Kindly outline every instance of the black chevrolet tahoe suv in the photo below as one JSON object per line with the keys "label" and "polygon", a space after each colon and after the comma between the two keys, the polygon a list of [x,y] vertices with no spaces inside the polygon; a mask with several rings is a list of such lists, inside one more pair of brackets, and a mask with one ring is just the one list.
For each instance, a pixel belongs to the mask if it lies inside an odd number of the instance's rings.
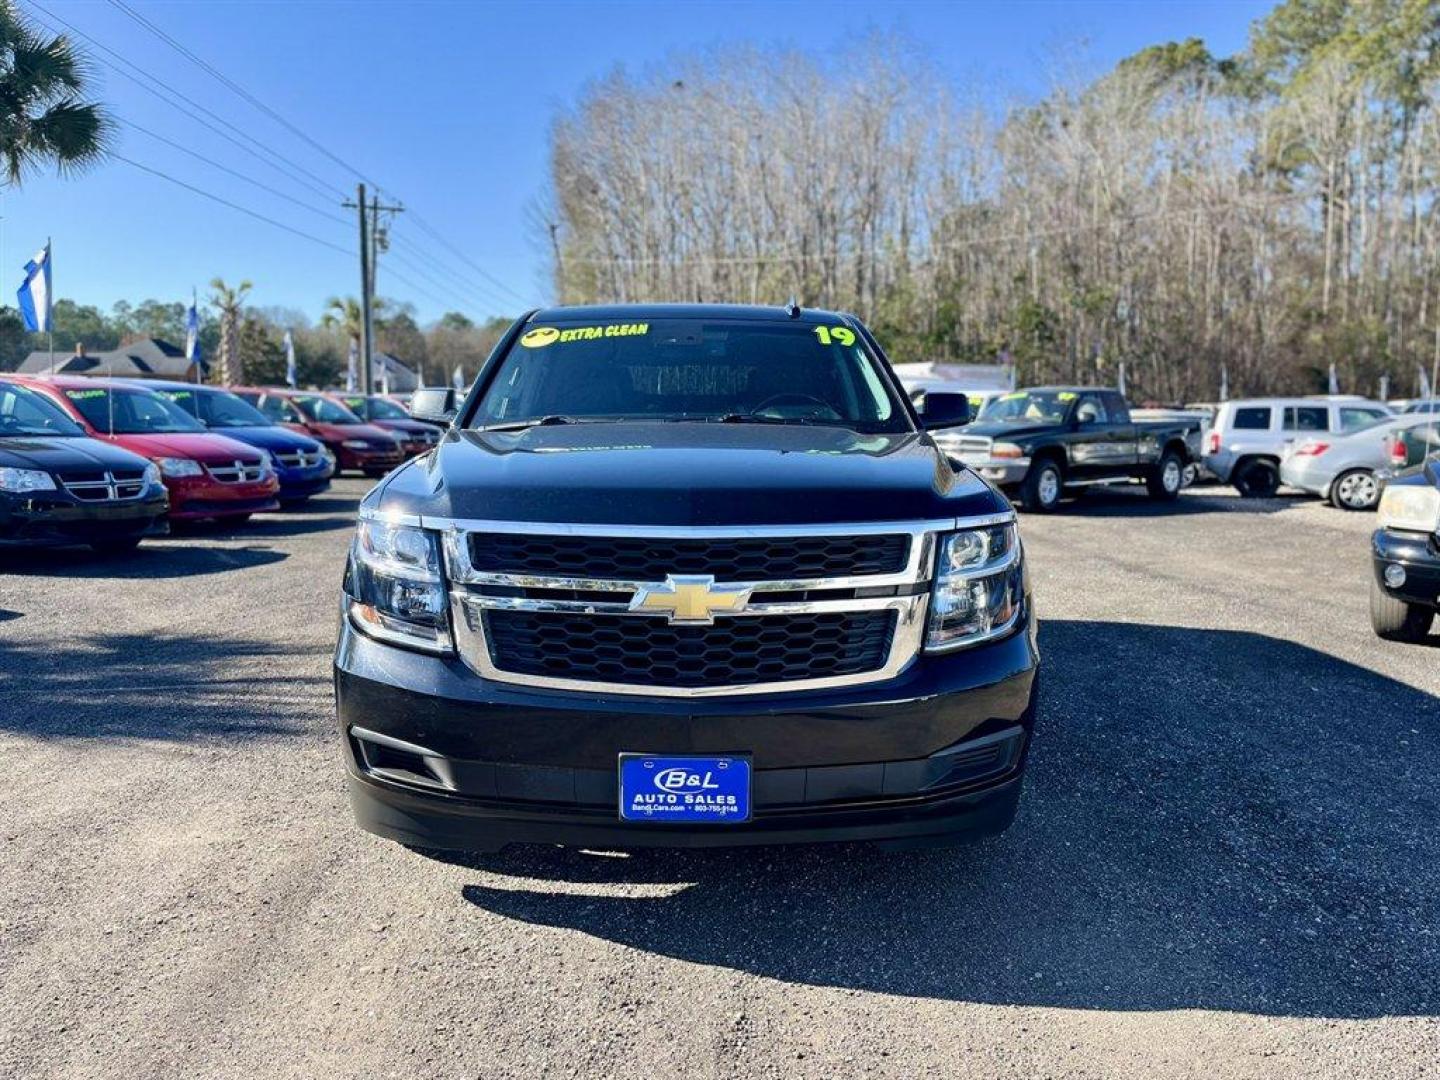
{"label": "black chevrolet tahoe suv", "polygon": [[437,448],[392,473],[364,499],[345,575],[335,674],[338,717],[354,810],[365,829],[420,848],[490,851],[518,841],[595,847],[706,846],[857,840],[923,847],[1001,831],[1014,819],[1034,716],[1038,657],[1027,572],[1012,507],[989,483],[946,460],[927,431],[967,420],[964,395],[933,394],[917,416],[870,332],[852,315],[791,308],[659,305],[558,308],[529,313],[507,331],[462,402],[452,390],[417,391],[411,413],[448,427]]}

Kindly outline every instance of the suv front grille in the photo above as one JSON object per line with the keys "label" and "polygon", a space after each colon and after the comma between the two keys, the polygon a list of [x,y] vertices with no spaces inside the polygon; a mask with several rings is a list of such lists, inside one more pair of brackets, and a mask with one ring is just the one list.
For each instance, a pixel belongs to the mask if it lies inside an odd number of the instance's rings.
{"label": "suv front grille", "polygon": [[684,539],[657,537],[558,536],[477,532],[469,535],[469,552],[473,570],[490,573],[599,580],[664,580],[669,574],[708,574],[723,582],[745,582],[832,578],[893,573],[904,570],[909,554],[909,535],[895,534]]}
{"label": "suv front grille", "polygon": [[142,494],[144,487],[144,470],[117,469],[108,471],[97,471],[70,473],[60,478],[66,490],[78,500],[89,502],[111,501],[135,498]]}
{"label": "suv front grille", "polygon": [[709,688],[841,677],[877,670],[887,662],[897,615],[891,610],[872,610],[724,618],[711,625],[673,625],[657,618],[495,609],[485,611],[486,635],[495,667],[514,674],[651,687]]}
{"label": "suv front grille", "polygon": [[309,454],[302,450],[279,453],[277,457],[281,464],[288,468],[295,469],[302,469],[316,467],[322,464],[324,460],[324,453],[321,449]]}

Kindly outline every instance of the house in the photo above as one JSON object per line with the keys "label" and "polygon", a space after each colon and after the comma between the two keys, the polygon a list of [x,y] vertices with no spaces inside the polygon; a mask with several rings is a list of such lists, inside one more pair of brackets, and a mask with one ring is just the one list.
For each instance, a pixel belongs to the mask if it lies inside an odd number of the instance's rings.
{"label": "house", "polygon": [[122,346],[118,349],[91,353],[78,344],[73,354],[54,353],[46,351],[32,351],[16,370],[25,374],[44,374],[49,373],[106,377],[151,378],[192,382],[204,380],[204,369],[185,357],[183,349],[161,339],[145,338]]}

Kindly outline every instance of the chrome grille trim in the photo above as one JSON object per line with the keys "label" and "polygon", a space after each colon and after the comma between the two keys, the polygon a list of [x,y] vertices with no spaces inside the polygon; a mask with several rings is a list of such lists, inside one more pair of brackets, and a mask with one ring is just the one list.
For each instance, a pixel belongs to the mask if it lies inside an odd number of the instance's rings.
{"label": "chrome grille trim", "polygon": [[205,466],[207,472],[215,481],[234,484],[259,482],[264,478],[266,470],[263,461],[248,462],[236,459],[233,464],[222,466]]}
{"label": "chrome grille trim", "polygon": [[[687,698],[785,693],[861,685],[893,679],[920,654],[924,640],[938,535],[956,530],[1014,522],[1014,511],[972,517],[906,522],[878,522],[772,526],[650,526],[512,522],[426,517],[363,509],[361,517],[439,530],[442,537],[457,652],[464,663],[483,678],[499,683],[584,693],[624,696]],[[655,582],[487,573],[473,569],[467,534],[472,531],[557,535],[716,539],[747,537],[908,534],[910,542],[906,566],[899,572],[823,579],[716,583],[730,586],[747,584],[759,597],[740,612],[715,612],[715,620],[824,612],[895,610],[896,623],[888,656],[880,668],[860,673],[801,680],[707,687],[654,686],[519,674],[496,667],[486,636],[484,612],[491,609],[543,611],[591,614],[601,617],[664,618],[663,614],[629,609],[636,588]],[[763,593],[911,586],[906,595],[764,603]],[[471,587],[488,585],[617,593],[615,601],[482,596]]]}
{"label": "chrome grille trim", "polygon": [[85,502],[94,502],[123,501],[138,498],[143,494],[146,483],[143,473],[134,477],[116,477],[113,471],[106,470],[103,474],[103,479],[89,480],[68,480],[63,477],[59,478],[64,489],[78,500]]}
{"label": "chrome grille trim", "polygon": [[317,467],[324,463],[325,458],[323,451],[318,451],[312,454],[307,454],[303,451],[296,451],[276,454],[277,458],[281,464],[288,468],[296,468],[300,469]]}

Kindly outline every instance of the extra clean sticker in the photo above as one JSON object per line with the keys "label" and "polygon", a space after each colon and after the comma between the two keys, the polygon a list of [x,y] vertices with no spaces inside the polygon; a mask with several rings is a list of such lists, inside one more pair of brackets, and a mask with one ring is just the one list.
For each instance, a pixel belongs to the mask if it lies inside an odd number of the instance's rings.
{"label": "extra clean sticker", "polygon": [[641,336],[648,334],[648,323],[618,324],[561,329],[553,327],[537,327],[524,334],[520,339],[520,344],[527,348],[541,348],[557,343],[566,343],[618,337]]}

